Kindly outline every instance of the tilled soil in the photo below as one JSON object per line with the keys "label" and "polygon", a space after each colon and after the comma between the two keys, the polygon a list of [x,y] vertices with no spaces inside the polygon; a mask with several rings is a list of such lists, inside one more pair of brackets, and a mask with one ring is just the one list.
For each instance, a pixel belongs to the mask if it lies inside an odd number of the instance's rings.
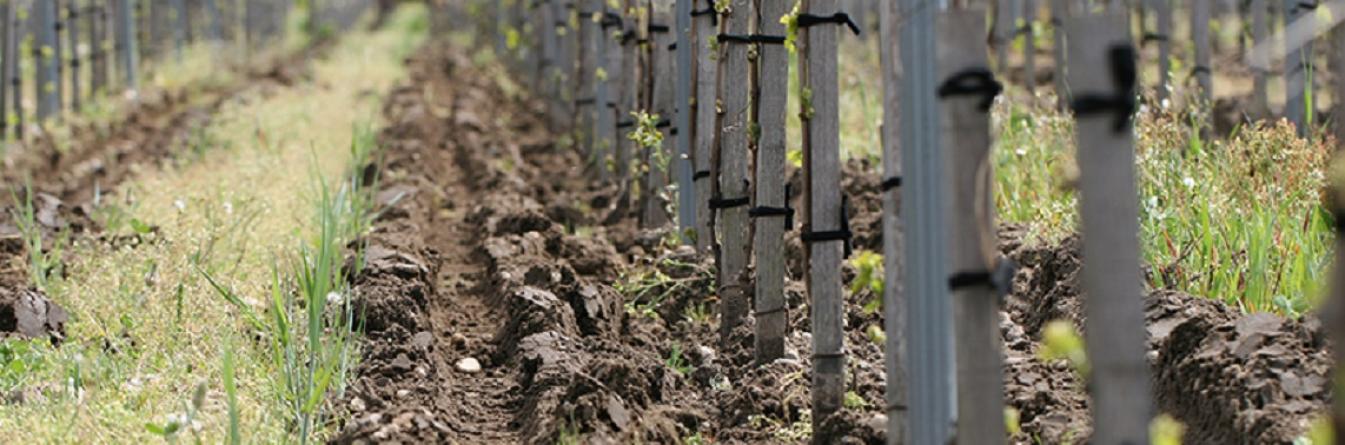
{"label": "tilled soil", "polygon": [[[882,325],[881,312],[863,309],[875,296],[863,290],[847,297],[848,388],[854,400],[819,431],[809,431],[809,344],[806,296],[801,281],[801,247],[793,236],[788,247],[791,280],[786,289],[792,332],[786,357],[764,365],[753,364],[751,319],[724,344],[717,334],[712,263],[698,254],[665,242],[666,231],[634,229],[631,215],[609,213],[614,190],[587,182],[582,160],[546,129],[540,105],[508,95],[497,79],[506,74],[473,64],[459,48],[431,45],[409,61],[411,77],[388,96],[382,135],[384,164],[367,168],[368,178],[381,177],[383,211],[372,233],[360,245],[367,257],[353,284],[365,321],[365,345],[354,383],[339,403],[347,414],[335,442],[546,443],[577,437],[583,443],[675,443],[696,436],[722,443],[793,443],[811,435],[827,443],[883,443],[883,350],[865,332]],[[1145,297],[1157,407],[1187,424],[1187,443],[1290,443],[1326,405],[1329,359],[1321,329],[1311,316],[1295,321],[1267,314],[1243,315],[1216,301],[1160,290]],[[1085,443],[1091,431],[1085,382],[1066,363],[1042,360],[1037,350],[1043,324],[1060,319],[1086,324],[1078,281],[1078,238],[1053,245],[1026,244],[1020,230],[1003,229],[1001,250],[1022,265],[1002,317],[1007,402],[1020,412],[1022,430],[1015,443]],[[880,247],[878,177],[873,167],[857,161],[846,165],[846,183],[857,250]]]}

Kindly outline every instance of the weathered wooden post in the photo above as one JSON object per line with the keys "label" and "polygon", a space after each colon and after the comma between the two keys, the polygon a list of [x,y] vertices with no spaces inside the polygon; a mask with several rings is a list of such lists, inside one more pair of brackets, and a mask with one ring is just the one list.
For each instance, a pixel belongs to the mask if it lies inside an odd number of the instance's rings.
{"label": "weathered wooden post", "polygon": [[1051,25],[1053,36],[1053,64],[1056,72],[1053,77],[1058,109],[1063,110],[1067,108],[1070,96],[1066,76],[1067,65],[1066,56],[1067,37],[1064,22],[1068,20],[1071,0],[1050,0],[1051,16]]}
{"label": "weathered wooden post", "polygon": [[747,181],[750,116],[748,90],[742,87],[750,82],[750,69],[748,57],[752,17],[756,10],[750,0],[732,0],[723,16],[725,23],[724,31],[717,38],[720,47],[722,77],[718,96],[722,110],[718,193],[712,197],[710,207],[717,212],[720,246],[717,264],[720,302],[720,337],[723,344],[728,345],[732,331],[741,324],[750,306],[743,285],[746,279],[743,275],[749,257],[747,206],[751,203]]}
{"label": "weathered wooden post", "polygon": [[753,251],[755,258],[755,356],[758,363],[768,363],[785,355],[785,336],[788,330],[787,302],[784,295],[785,267],[784,236],[793,223],[793,211],[789,206],[785,170],[787,152],[786,135],[789,54],[783,45],[786,31],[779,18],[788,13],[792,5],[786,0],[760,0],[754,41],[758,42],[754,96],[754,121],[759,129],[756,143],[755,182],[755,206],[748,211],[753,223]]}
{"label": "weathered wooden post", "polygon": [[[1284,117],[1295,125],[1298,136],[1307,136],[1309,128],[1307,106],[1306,93],[1311,90],[1307,73],[1313,69],[1313,41],[1309,40],[1296,48],[1285,46],[1284,73],[1285,95]],[[1283,25],[1286,29],[1293,23],[1316,8],[1316,2],[1304,2],[1297,0],[1283,0]]]}
{"label": "weathered wooden post", "polygon": [[1194,64],[1191,73],[1195,78],[1197,85],[1201,90],[1198,95],[1204,107],[1213,107],[1213,92],[1211,59],[1212,54],[1209,30],[1211,0],[1192,0],[1190,13],[1191,21],[1190,27],[1192,38],[1194,42]]}
{"label": "weathered wooden post", "polygon": [[55,53],[57,12],[55,3],[50,1],[39,1],[34,4],[35,36],[33,47],[33,57],[36,64],[36,76],[37,117],[38,121],[44,121],[55,116],[60,110],[59,99],[57,95],[59,79],[57,69],[58,60]]}
{"label": "weathered wooden post", "polygon": [[18,7],[13,0],[0,2],[0,144],[8,137],[9,119],[9,111],[6,107],[11,90],[9,79],[10,66],[15,58],[15,53],[11,51],[9,43],[11,39],[10,31],[13,26],[12,14]]}
{"label": "weathered wooden post", "polygon": [[107,67],[107,46],[106,39],[107,9],[105,0],[93,0],[90,11],[87,15],[89,34],[90,59],[91,63],[90,72],[90,94],[102,94],[106,92],[109,79]]}
{"label": "weathered wooden post", "polygon": [[122,67],[122,83],[125,88],[131,90],[138,90],[138,77],[139,55],[136,27],[136,22],[133,15],[137,0],[117,0],[117,7],[116,16],[118,24],[116,32]]}
{"label": "weathered wooden post", "polygon": [[1024,50],[1024,87],[1030,92],[1035,90],[1036,82],[1036,59],[1035,32],[1034,23],[1037,17],[1038,10],[1038,5],[1037,0],[1023,0],[1023,15],[1024,25],[1015,32],[1023,36],[1024,42],[1023,46]]}
{"label": "weathered wooden post", "polygon": [[715,215],[709,205],[717,179],[717,165],[712,158],[713,148],[718,141],[719,117],[717,103],[717,91],[720,65],[716,61],[718,46],[716,39],[720,29],[718,13],[714,8],[713,0],[705,0],[705,8],[693,11],[695,32],[696,70],[694,105],[695,109],[694,142],[696,167],[693,177],[697,197],[696,220],[696,243],[698,250],[708,253],[714,250],[716,244],[714,231]]}
{"label": "weathered wooden post", "polygon": [[663,197],[666,190],[673,157],[676,149],[672,121],[675,114],[674,97],[674,74],[676,70],[674,64],[675,36],[670,27],[673,17],[672,0],[657,0],[652,3],[652,19],[649,26],[651,63],[648,71],[653,75],[652,108],[659,117],[658,128],[663,134],[661,146],[649,148],[647,179],[642,195],[644,199],[644,214],[641,220],[646,227],[664,227],[670,220]]}
{"label": "weathered wooden post", "polygon": [[907,17],[901,13],[901,2],[891,1],[880,3],[879,18],[879,51],[883,89],[883,118],[881,130],[883,181],[882,206],[884,278],[883,303],[885,342],[885,365],[886,371],[885,412],[888,416],[887,444],[902,444],[907,440],[907,392],[906,318],[908,314],[904,286],[903,236],[902,217],[898,210],[902,202],[902,170],[900,136],[900,91],[903,73],[898,46],[902,26]]}
{"label": "weathered wooden post", "polygon": [[843,302],[840,279],[841,262],[848,253],[850,233],[840,183],[837,42],[839,24],[848,24],[857,35],[860,31],[845,14],[837,11],[835,0],[802,0],[800,7],[801,14],[796,18],[799,29],[799,83],[808,93],[801,104],[805,182],[805,223],[802,235],[808,257],[806,278],[811,301],[812,351],[812,398],[814,431],[818,431],[824,420],[840,409],[844,392],[845,368]]}
{"label": "weathered wooden post", "polygon": [[939,25],[940,44],[938,51],[940,114],[946,171],[950,183],[949,218],[951,222],[949,238],[953,273],[947,281],[953,299],[958,391],[958,443],[995,444],[1004,442],[1002,363],[999,330],[999,300],[1013,274],[996,274],[997,256],[994,221],[993,178],[990,160],[990,109],[1001,88],[988,66],[984,39],[966,29],[984,29],[985,13],[975,9],[944,12]]}
{"label": "weathered wooden post", "polygon": [[1082,287],[1087,298],[1085,335],[1092,367],[1091,382],[1094,426],[1093,443],[1148,443],[1147,431],[1150,414],[1149,370],[1145,358],[1144,292],[1140,271],[1138,210],[1131,116],[1135,112],[1136,56],[1123,17],[1115,14],[1075,17],[1070,24],[1070,81],[1077,91],[1072,105],[1077,121],[1077,130],[1083,245]]}
{"label": "weathered wooden post", "polygon": [[[175,56],[178,62],[182,61],[183,52],[187,39],[190,27],[190,22],[186,0],[173,0],[174,4],[175,20],[174,32],[173,35]],[[274,20],[281,21],[285,15],[278,13]]]}
{"label": "weathered wooden post", "polygon": [[633,140],[626,136],[634,129],[635,119],[632,113],[639,110],[639,36],[643,31],[641,18],[636,7],[631,4],[636,0],[627,0],[624,16],[625,28],[620,40],[621,63],[617,83],[617,117],[616,164],[615,173],[621,192],[618,197],[617,212],[628,215],[632,207],[631,194],[638,182],[631,171],[631,167],[638,149]]}
{"label": "weathered wooden post", "polygon": [[25,34],[24,23],[20,18],[20,12],[24,10],[24,6],[20,3],[12,4],[7,13],[6,20],[8,24],[6,32],[5,52],[7,56],[3,62],[6,77],[10,86],[10,96],[15,125],[14,132],[16,138],[22,140],[24,136],[25,117],[22,102],[23,93],[22,88],[21,51],[20,41]]}
{"label": "weathered wooden post", "polygon": [[1008,64],[1009,50],[1017,33],[1016,16],[1018,12],[1014,6],[1014,0],[995,0],[993,4],[994,8],[994,19],[992,31],[992,45],[996,53],[996,70],[1005,74],[1009,68]]}
{"label": "weathered wooden post", "polygon": [[[1157,97],[1161,100],[1167,99],[1170,94],[1171,59],[1172,31],[1173,20],[1172,15],[1173,8],[1170,0],[1152,0],[1151,8],[1154,12],[1156,22],[1155,33],[1146,37],[1146,41],[1154,41],[1158,45],[1159,51],[1158,69],[1159,81],[1157,92]],[[1265,0],[1252,0],[1256,2]]]}
{"label": "weathered wooden post", "polygon": [[[1270,110],[1268,96],[1268,74],[1265,66],[1254,64],[1250,67],[1253,75],[1252,111],[1257,118],[1264,118],[1270,116]],[[1251,0],[1252,32],[1254,43],[1265,42],[1269,35],[1269,21],[1268,17],[1269,7],[1268,0]],[[1338,34],[1342,28],[1338,27]],[[1345,91],[1345,89],[1338,88],[1338,90]]]}
{"label": "weathered wooden post", "polygon": [[689,232],[693,232],[696,225],[696,196],[694,182],[695,163],[692,156],[691,143],[695,131],[691,124],[694,113],[693,106],[693,65],[695,61],[695,49],[692,43],[692,12],[694,0],[676,0],[675,13],[676,79],[674,98],[674,106],[676,113],[673,123],[673,131],[676,141],[676,153],[671,163],[676,179],[678,200],[677,211],[678,230],[684,242],[690,242]]}
{"label": "weathered wooden post", "polygon": [[[66,49],[62,39],[67,27],[65,16],[65,5],[75,0],[51,0],[55,9],[54,14],[55,19],[52,25],[54,39],[52,43],[55,72],[55,92],[57,103],[57,115],[65,108],[65,85],[66,59],[65,55]],[[73,49],[69,50],[73,53]]]}
{"label": "weathered wooden post", "polygon": [[78,0],[68,0],[67,8],[69,53],[70,89],[70,101],[72,110],[78,112],[81,107],[81,78],[80,74],[81,64],[79,50],[79,27],[80,9]]}
{"label": "weathered wooden post", "polygon": [[598,174],[599,181],[607,181],[610,175],[608,160],[615,147],[617,135],[615,125],[616,118],[615,99],[612,93],[612,74],[618,72],[620,63],[620,51],[614,49],[613,30],[622,30],[621,16],[615,12],[606,10],[607,6],[605,0],[592,0],[592,7],[596,11],[601,11],[602,16],[598,32],[593,36],[596,55],[600,68],[595,74],[595,106],[594,135],[595,139],[591,160]]}
{"label": "weathered wooden post", "polygon": [[[592,1],[585,1],[576,9],[577,21],[577,37],[578,62],[574,79],[576,83],[575,87],[579,94],[574,101],[576,112],[573,132],[576,136],[577,147],[581,147],[583,156],[593,156],[595,118],[597,111],[595,97],[597,81],[595,77],[599,56],[596,52],[597,47],[596,39],[602,32],[600,26],[601,12],[597,13],[598,20],[594,20],[595,9]],[[507,45],[502,42],[508,26],[508,20],[502,16],[504,12],[498,12],[500,16],[496,18],[496,27],[500,36],[496,40],[496,53],[503,58],[507,51]],[[502,1],[497,7],[498,11],[504,11],[504,5]]]}

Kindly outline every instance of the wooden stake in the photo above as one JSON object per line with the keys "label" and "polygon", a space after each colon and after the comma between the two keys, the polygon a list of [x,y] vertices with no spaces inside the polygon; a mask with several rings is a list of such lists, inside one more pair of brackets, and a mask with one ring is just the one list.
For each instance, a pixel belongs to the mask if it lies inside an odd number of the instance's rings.
{"label": "wooden stake", "polygon": [[10,31],[13,26],[12,12],[19,7],[11,1],[0,2],[0,143],[8,137],[9,122],[7,105],[11,89],[9,80],[10,66],[13,62],[15,53],[11,51],[9,43],[12,39]]}
{"label": "wooden stake", "polygon": [[[1270,117],[1270,111],[1267,88],[1268,84],[1268,74],[1265,68],[1252,65],[1253,79],[1252,111],[1257,118]],[[1255,43],[1265,42],[1269,35],[1269,21],[1268,17],[1269,9],[1268,0],[1252,0],[1251,9],[1253,38]],[[1341,28],[1336,28],[1338,34]]]}
{"label": "wooden stake", "polygon": [[[1194,66],[1191,73],[1195,78],[1200,91],[1198,95],[1204,107],[1212,107],[1213,94],[1211,56],[1212,55],[1209,31],[1211,0],[1192,0],[1191,23],[1191,33],[1195,48],[1194,53]],[[1208,126],[1208,122],[1202,125]]]}
{"label": "wooden stake", "polygon": [[107,53],[106,48],[107,10],[105,0],[92,0],[91,11],[87,16],[89,32],[89,41],[91,65],[90,70],[90,94],[101,94],[105,92],[108,86]]}
{"label": "wooden stake", "polygon": [[55,48],[57,40],[55,32],[56,6],[52,1],[39,1],[34,4],[34,17],[35,37],[32,49],[33,57],[36,62],[36,73],[35,94],[38,100],[36,114],[38,121],[44,121],[55,116],[60,110],[59,99],[57,95],[59,79],[57,72],[57,60],[55,56]]}
{"label": "wooden stake", "polygon": [[[624,13],[625,30],[620,42],[620,51],[622,55],[617,94],[616,176],[621,190],[617,203],[617,212],[624,215],[631,210],[631,193],[637,181],[630,171],[634,157],[633,153],[637,150],[636,143],[627,137],[634,128],[635,117],[630,113],[639,110],[638,75],[639,56],[637,51],[638,47],[639,19],[635,14]],[[628,13],[635,7],[632,0],[627,0],[626,9]]]}
{"label": "wooden stake", "polygon": [[907,431],[906,419],[908,406],[906,337],[908,309],[905,296],[904,232],[901,215],[898,210],[902,200],[902,170],[900,136],[900,86],[903,75],[899,50],[900,27],[905,19],[900,15],[900,2],[890,1],[881,3],[880,20],[879,54],[884,91],[883,101],[882,142],[883,183],[882,206],[884,277],[883,300],[884,328],[886,334],[885,353],[886,385],[885,397],[887,420],[887,444],[905,443]]}
{"label": "wooden stake", "polygon": [[1034,24],[1037,17],[1038,7],[1037,0],[1023,0],[1024,8],[1023,15],[1024,23],[1024,27],[1019,34],[1023,35],[1024,42],[1023,46],[1024,50],[1024,86],[1030,92],[1035,91],[1036,81],[1036,60],[1035,31]]}
{"label": "wooden stake", "polygon": [[[595,143],[591,157],[598,175],[599,182],[609,180],[608,161],[616,143],[615,112],[615,101],[612,91],[612,76],[619,73],[620,53],[611,37],[612,29],[619,29],[619,23],[604,19],[595,35],[591,37],[595,49],[597,60],[602,68],[601,74],[595,73],[595,109],[596,117],[594,123]],[[605,0],[590,0],[590,7],[597,11],[603,11],[605,18],[608,13],[616,14],[607,10]]]}
{"label": "wooden stake", "polygon": [[694,44],[696,48],[695,111],[695,158],[696,168],[693,179],[698,197],[695,235],[698,250],[708,253],[714,249],[714,213],[709,207],[709,197],[714,196],[713,191],[717,176],[717,167],[712,158],[712,150],[718,138],[718,113],[716,103],[719,70],[716,51],[717,46],[714,42],[720,28],[718,16],[711,9],[714,2],[707,0],[694,20]]}
{"label": "wooden stake", "polygon": [[[1171,57],[1173,17],[1171,0],[1154,0],[1153,8],[1155,12],[1157,41],[1159,52],[1158,68],[1159,72],[1159,82],[1157,90],[1157,97],[1161,100],[1165,100],[1170,96],[1171,80]],[[1252,0],[1256,2],[1265,0]]]}
{"label": "wooden stake", "polygon": [[650,49],[652,60],[649,71],[653,74],[652,109],[659,117],[661,123],[666,122],[660,129],[663,138],[661,146],[649,149],[647,179],[643,192],[644,211],[642,222],[648,227],[664,227],[668,222],[666,191],[673,155],[676,151],[676,140],[671,131],[675,110],[673,103],[674,95],[674,52],[670,47],[676,40],[671,28],[673,19],[672,8],[672,0],[657,0],[652,3],[653,17],[652,23],[662,31],[652,33]]}
{"label": "wooden stake", "polygon": [[1065,23],[1069,17],[1069,4],[1072,0],[1050,0],[1053,39],[1054,63],[1055,73],[1053,77],[1058,109],[1063,110],[1067,108],[1070,98],[1069,89],[1066,80],[1066,70],[1068,66],[1066,58],[1067,37]]}
{"label": "wooden stake", "polygon": [[67,6],[68,14],[68,38],[70,51],[69,64],[71,96],[71,108],[77,112],[81,109],[81,89],[80,72],[81,66],[79,49],[79,27],[80,9],[78,0],[70,0]]}
{"label": "wooden stake", "polygon": [[[1313,41],[1309,40],[1298,48],[1285,47],[1284,74],[1285,92],[1286,96],[1283,114],[1286,119],[1294,124],[1300,137],[1308,135],[1307,108],[1306,92],[1310,89],[1307,73],[1313,69]],[[1308,9],[1300,6],[1300,0],[1284,0],[1283,7],[1283,26],[1287,29],[1289,25],[1303,16],[1313,12]]]}
{"label": "wooden stake", "polygon": [[1082,286],[1086,296],[1086,340],[1092,365],[1093,443],[1148,443],[1147,430],[1150,417],[1149,369],[1145,360],[1144,295],[1140,271],[1138,210],[1131,116],[1134,111],[1135,56],[1122,15],[1108,14],[1075,18],[1070,24],[1070,83],[1075,86],[1078,151],[1083,244]]}
{"label": "wooden stake", "polygon": [[[957,369],[958,407],[958,439],[960,443],[995,444],[1004,442],[1002,367],[999,333],[999,293],[992,281],[996,260],[993,197],[990,189],[993,179],[989,158],[991,141],[989,109],[1000,88],[991,75],[985,55],[987,51],[984,40],[967,29],[984,29],[984,13],[976,10],[946,11],[940,21],[939,72],[943,137],[947,177],[950,181],[950,243],[953,275],[949,282],[953,298]],[[969,87],[958,91],[957,86]]]}
{"label": "wooden stake", "polygon": [[[786,134],[789,53],[781,44],[760,44],[757,49],[754,120],[759,129],[754,177],[753,251],[755,259],[755,350],[757,363],[768,363],[785,355],[785,336],[788,330],[788,311],[784,295],[785,273],[784,237],[793,218],[785,190]],[[787,31],[778,18],[787,14],[792,6],[788,0],[758,0],[757,35],[784,36]]]}
{"label": "wooden stake", "polygon": [[11,56],[5,58],[4,63],[6,76],[10,85],[11,110],[15,117],[15,124],[14,132],[15,138],[22,140],[24,136],[25,116],[22,104],[23,91],[22,84],[22,73],[19,61],[21,58],[20,41],[25,34],[24,22],[19,19],[20,13],[24,8],[19,4],[13,4],[7,14],[6,19],[9,24],[6,35],[6,55]]}
{"label": "wooden stake", "polygon": [[693,0],[676,0],[675,25],[677,51],[676,56],[677,71],[675,101],[676,116],[672,125],[676,132],[677,150],[673,162],[677,180],[678,203],[677,208],[678,229],[684,243],[691,243],[692,239],[689,234],[695,232],[697,197],[695,192],[694,177],[695,167],[692,146],[695,130],[692,124],[694,117],[693,100],[695,53],[695,48],[692,42],[692,18]]}
{"label": "wooden stake", "polygon": [[117,9],[116,13],[118,25],[116,30],[122,67],[121,83],[127,89],[133,90],[138,89],[138,73],[139,55],[136,26],[133,14],[136,0],[116,0]]}
{"label": "wooden stake", "polygon": [[[804,200],[807,218],[804,228],[807,243],[808,261],[807,274],[811,308],[813,370],[812,381],[813,429],[819,431],[823,421],[841,408],[844,391],[844,375],[845,367],[843,301],[841,293],[840,270],[844,247],[848,241],[848,228],[843,225],[844,205],[840,190],[839,132],[837,46],[838,26],[830,24],[821,25],[800,29],[799,81],[810,100],[802,100],[803,143],[806,191]],[[836,0],[802,0],[800,11],[818,16],[830,16],[836,12]]]}
{"label": "wooden stake", "polygon": [[992,33],[992,45],[996,53],[996,71],[1006,73],[1009,68],[1008,63],[1009,50],[1016,34],[1016,11],[1013,4],[1013,0],[994,0],[994,18]]}
{"label": "wooden stake", "polygon": [[728,346],[732,331],[741,324],[749,308],[743,285],[746,279],[743,275],[749,255],[747,208],[750,197],[746,180],[747,176],[750,117],[748,89],[743,86],[750,83],[748,54],[750,45],[727,40],[724,35],[749,35],[754,6],[751,0],[732,0],[729,13],[725,15],[726,25],[720,39],[723,75],[719,94],[722,110],[718,195],[714,195],[718,202],[717,218],[721,245],[719,260],[720,330],[721,342]]}

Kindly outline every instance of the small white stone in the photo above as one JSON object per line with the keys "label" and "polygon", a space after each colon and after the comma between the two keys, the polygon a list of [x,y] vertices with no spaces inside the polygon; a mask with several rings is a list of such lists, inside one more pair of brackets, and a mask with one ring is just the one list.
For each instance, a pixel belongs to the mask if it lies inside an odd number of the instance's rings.
{"label": "small white stone", "polygon": [[326,296],[327,303],[331,305],[339,305],[343,301],[343,297],[340,293],[335,291],[330,291]]}
{"label": "small white stone", "polygon": [[480,372],[482,368],[479,362],[474,358],[470,357],[466,357],[456,361],[456,367],[459,371],[470,374]]}
{"label": "small white stone", "polygon": [[403,398],[409,395],[410,391],[406,389],[401,389],[396,392],[396,396],[399,398]]}
{"label": "small white stone", "polygon": [[356,413],[364,411],[366,409],[366,405],[364,401],[360,398],[356,397],[350,401],[350,407],[351,411]]}

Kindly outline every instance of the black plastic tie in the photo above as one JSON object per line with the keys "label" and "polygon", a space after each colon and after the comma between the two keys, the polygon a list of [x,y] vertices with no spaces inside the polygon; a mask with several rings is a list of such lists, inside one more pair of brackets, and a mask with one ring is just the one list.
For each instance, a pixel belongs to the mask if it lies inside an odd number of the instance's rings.
{"label": "black plastic tie", "polygon": [[697,171],[693,174],[693,181],[697,181],[711,177],[712,173],[707,170],[703,170]]}
{"label": "black plastic tie", "polygon": [[580,98],[575,100],[575,104],[581,106],[592,105],[596,103],[596,100],[593,98]]}
{"label": "black plastic tie", "polygon": [[653,33],[667,33],[671,31],[671,28],[667,25],[650,23],[647,28],[648,32]]}
{"label": "black plastic tie", "polygon": [[713,210],[718,210],[734,208],[750,205],[750,198],[746,197],[731,198],[713,197],[709,199],[709,208]]}
{"label": "black plastic tie", "polygon": [[635,121],[631,120],[623,120],[625,121],[620,121],[616,123],[616,128],[620,129],[622,128],[626,128],[635,126]]}
{"label": "black plastic tie", "polygon": [[861,35],[861,28],[853,21],[849,15],[843,12],[838,12],[830,15],[817,15],[805,13],[797,15],[797,25],[800,29],[822,24],[830,24],[845,25],[856,35]]}
{"label": "black plastic tie", "polygon": [[793,226],[794,209],[789,206],[791,195],[791,186],[785,183],[785,203],[783,207],[756,206],[749,209],[748,214],[749,218],[768,217],[785,217],[785,226],[787,230]]}
{"label": "black plastic tie", "polygon": [[833,241],[840,241],[844,242],[844,253],[847,258],[852,252],[851,240],[853,235],[849,227],[849,218],[847,209],[848,205],[848,197],[843,196],[841,204],[841,228],[837,230],[825,231],[806,231],[801,233],[800,238],[804,243],[828,242]]}
{"label": "black plastic tie", "polygon": [[893,176],[895,177],[890,177],[882,181],[881,186],[881,190],[885,192],[901,187],[904,179],[900,176]]}
{"label": "black plastic tie", "polygon": [[1017,270],[1017,264],[1007,258],[1001,258],[993,270],[986,270],[964,271],[956,273],[949,278],[948,283],[949,289],[955,291],[961,289],[975,287],[985,287],[995,291],[997,296],[1007,295],[1011,291],[1013,279]]}
{"label": "black plastic tie", "polygon": [[705,16],[709,16],[711,21],[712,26],[718,26],[718,12],[712,6],[708,6],[708,7],[704,9],[696,10],[691,11],[691,17]]}
{"label": "black plastic tie", "polygon": [[981,111],[989,111],[993,103],[995,97],[1001,93],[1003,89],[1002,85],[995,79],[994,74],[987,68],[971,68],[950,76],[939,86],[937,93],[940,98],[960,96],[980,96],[982,99],[979,105]]}
{"label": "black plastic tie", "polygon": [[783,45],[786,41],[786,37],[782,36],[776,36],[757,34],[744,35],[726,34],[719,34],[716,39],[722,43],[758,44],[776,44]]}
{"label": "black plastic tie", "polygon": [[1119,133],[1124,132],[1137,107],[1134,95],[1136,80],[1135,51],[1129,44],[1114,45],[1108,52],[1108,58],[1115,90],[1110,94],[1083,94],[1070,103],[1076,116],[1104,113],[1114,113],[1114,132]]}
{"label": "black plastic tie", "polygon": [[624,26],[623,20],[621,16],[613,12],[604,12],[600,21],[600,26],[602,29],[606,29],[615,27],[620,28]]}
{"label": "black plastic tie", "polygon": [[655,128],[667,128],[671,127],[671,122],[670,120],[665,118],[660,120],[656,123]]}
{"label": "black plastic tie", "polygon": [[1141,43],[1146,44],[1153,42],[1166,42],[1169,40],[1169,36],[1167,35],[1154,32],[1147,32],[1142,35],[1141,39]]}

